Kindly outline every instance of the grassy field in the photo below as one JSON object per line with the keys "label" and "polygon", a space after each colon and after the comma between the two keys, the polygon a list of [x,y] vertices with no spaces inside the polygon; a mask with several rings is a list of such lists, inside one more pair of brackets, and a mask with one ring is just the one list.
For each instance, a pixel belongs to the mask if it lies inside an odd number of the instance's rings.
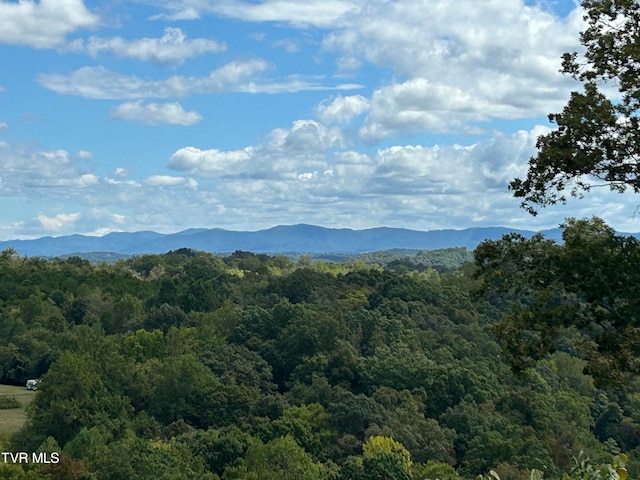
{"label": "grassy field", "polygon": [[21,408],[11,409],[0,409],[0,433],[5,434],[11,434],[20,428],[23,424],[26,418],[25,410],[27,406],[33,399],[36,392],[28,390],[24,387],[18,386],[0,385],[0,396],[5,396],[14,397],[22,404]]}

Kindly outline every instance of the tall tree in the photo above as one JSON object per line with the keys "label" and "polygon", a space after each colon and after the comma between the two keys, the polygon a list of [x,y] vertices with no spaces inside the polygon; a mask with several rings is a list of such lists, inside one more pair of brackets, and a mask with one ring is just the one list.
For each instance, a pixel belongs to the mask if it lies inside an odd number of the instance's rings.
{"label": "tall tree", "polygon": [[557,124],[558,128],[537,139],[538,154],[530,159],[528,173],[524,179],[517,178],[509,185],[515,196],[523,199],[522,206],[535,216],[538,207],[565,202],[567,188],[571,196],[578,197],[595,186],[608,186],[612,190],[622,192],[628,189],[640,194],[640,0],[583,0],[584,18],[588,25],[579,37],[586,50],[583,56],[576,53],[564,53],[561,72],[571,76],[583,84],[583,92],[573,92],[563,112],[549,115],[550,122]]}
{"label": "tall tree", "polygon": [[510,234],[497,241],[484,241],[476,250],[477,275],[482,281],[482,290],[491,297],[496,295],[511,304],[512,310],[494,329],[514,367],[518,370],[525,369],[548,353],[567,346],[561,346],[558,341],[571,342],[574,348],[588,359],[587,369],[598,383],[622,383],[629,379],[629,374],[640,374],[640,300],[637,293],[640,285],[640,241],[633,237],[619,236],[599,218],[589,220],[568,220],[563,233],[564,244],[560,245],[539,235],[526,239],[517,234]]}

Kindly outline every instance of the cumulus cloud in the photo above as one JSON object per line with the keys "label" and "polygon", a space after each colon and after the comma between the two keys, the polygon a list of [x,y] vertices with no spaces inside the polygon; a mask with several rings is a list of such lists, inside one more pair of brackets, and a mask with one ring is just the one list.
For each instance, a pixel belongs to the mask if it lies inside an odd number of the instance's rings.
{"label": "cumulus cloud", "polygon": [[[484,68],[487,75],[516,67],[519,75],[525,72],[542,79],[557,73],[558,57],[566,50],[578,46],[578,32],[583,25],[581,12],[578,8],[566,19],[561,19],[537,6],[527,6],[523,1],[479,3],[469,0],[463,0],[454,4],[441,0],[406,0],[393,3],[379,2],[369,3],[357,14],[347,16],[338,28],[326,37],[325,46],[344,55],[352,55],[382,67],[392,67],[394,71],[412,77],[450,79],[472,66],[474,70]],[[476,77],[466,80],[472,83]],[[466,13],[460,16],[461,8]]]}
{"label": "cumulus cloud", "polygon": [[207,178],[262,178],[266,179],[281,178],[294,178],[305,170],[322,167],[322,160],[325,150],[345,146],[345,141],[340,130],[336,128],[328,128],[313,120],[296,120],[290,129],[276,129],[271,132],[266,144],[237,150],[223,151],[216,149],[202,149],[192,146],[183,147],[175,152],[168,161],[167,167],[173,170],[182,171]]}
{"label": "cumulus cloud", "polygon": [[[131,219],[126,215],[109,210],[112,207],[96,207],[84,208],[82,212],[68,213],[57,213],[55,206],[52,212],[34,214],[32,217],[27,216],[19,222],[7,225],[0,225],[0,238],[21,239],[35,238],[40,237],[44,234],[67,235],[73,233],[80,233],[84,235],[101,236],[112,232],[123,231],[131,225]],[[42,209],[49,210],[51,206],[41,205]]]}
{"label": "cumulus cloud", "polygon": [[207,0],[172,0],[167,2],[157,2],[159,6],[165,8],[170,12],[164,16],[172,19],[191,20],[199,18],[203,15],[211,13],[250,22],[283,22],[298,26],[312,26],[328,28],[334,26],[341,16],[348,12],[358,9],[362,1],[354,0],[310,0],[303,2],[295,0],[265,0],[258,2],[253,2],[230,0],[215,1]]}
{"label": "cumulus cloud", "polygon": [[320,104],[316,110],[319,119],[325,123],[334,123],[345,124],[350,122],[353,118],[366,112],[369,108],[369,102],[363,95],[355,95],[351,96],[338,96],[330,101],[326,101]]}
{"label": "cumulus cloud", "polygon": [[329,148],[345,146],[346,142],[341,130],[337,128],[327,127],[322,124],[312,120],[295,120],[290,129],[275,129],[270,134],[269,149],[285,150],[290,153],[303,152],[320,152]]}
{"label": "cumulus cloud", "polygon": [[472,89],[443,84],[439,82],[421,78],[416,78],[400,83],[395,83],[376,90],[372,96],[367,117],[359,132],[365,140],[376,140],[393,137],[404,131],[420,131],[438,133],[449,133],[454,132],[475,133],[479,132],[481,123],[496,119],[504,119],[509,120],[541,116],[560,107],[563,98],[557,90],[551,98],[548,94],[550,88],[548,84],[532,85],[527,93],[523,93],[522,97],[509,99],[501,96],[509,92],[512,87],[502,86],[497,80],[495,90],[481,93]]}
{"label": "cumulus cloud", "polygon": [[99,23],[99,17],[86,8],[82,0],[41,0],[37,2],[30,0],[20,0],[19,2],[7,1],[0,1],[0,19],[2,19],[2,28],[0,28],[0,43],[19,45],[25,45],[37,48],[54,48],[63,46],[67,34],[83,29],[96,27]]}
{"label": "cumulus cloud", "polygon": [[191,188],[197,188],[197,183],[195,180],[182,177],[171,176],[165,175],[153,175],[144,179],[143,182],[145,185],[158,186],[180,186],[185,185]]}
{"label": "cumulus cloud", "polygon": [[42,228],[47,231],[59,231],[65,228],[73,226],[77,220],[81,217],[80,213],[75,213],[69,214],[65,213],[61,213],[51,217],[49,217],[43,214],[39,214],[37,218]]}
{"label": "cumulus cloud", "polygon": [[144,104],[140,101],[135,102],[128,102],[118,105],[111,113],[112,117],[124,120],[138,121],[148,125],[156,125],[164,123],[188,126],[197,123],[202,120],[202,116],[198,113],[194,111],[185,111],[178,102],[161,104],[157,103]]}
{"label": "cumulus cloud", "polygon": [[339,64],[355,67],[358,63],[367,62],[392,71],[397,79],[377,89],[370,98],[370,110],[362,131],[364,137],[370,139],[388,138],[404,130],[440,132],[474,129],[474,123],[495,119],[529,118],[544,115],[561,107],[574,82],[558,73],[562,53],[581,49],[578,43],[579,31],[583,26],[580,9],[576,8],[566,19],[559,18],[537,6],[527,6],[522,1],[481,3],[469,0],[454,3],[442,1],[408,0],[401,2],[369,2],[358,14],[346,15],[337,29],[325,37],[324,47],[341,55]]}
{"label": "cumulus cloud", "polygon": [[[381,202],[387,195],[407,197],[414,195],[459,195],[461,204],[468,194],[482,195],[489,200],[492,195],[503,194],[509,197],[506,186],[511,179],[524,173],[528,159],[534,150],[537,137],[546,130],[542,127],[509,135],[497,134],[493,139],[480,142],[470,146],[395,146],[379,150],[375,155],[369,155],[349,149],[339,129],[330,128],[311,120],[298,120],[288,129],[277,129],[271,132],[265,144],[239,150],[223,151],[216,149],[201,149],[191,146],[179,149],[169,158],[167,168],[203,178],[222,180],[226,186],[245,179],[273,188],[275,184],[304,182],[313,191],[313,195],[326,201],[328,197],[357,199],[379,197]],[[301,199],[297,193],[291,199]]]}
{"label": "cumulus cloud", "polygon": [[128,40],[121,37],[106,38],[90,37],[86,42],[80,39],[71,43],[66,49],[80,53],[85,52],[94,58],[103,53],[112,53],[119,57],[132,58],[152,63],[160,66],[181,64],[187,59],[208,53],[220,52],[226,49],[226,45],[213,40],[201,38],[193,39],[188,39],[181,29],[166,27],[161,38],[145,38],[133,40]]}
{"label": "cumulus cloud", "polygon": [[71,181],[60,183],[61,186],[71,185],[75,185],[83,188],[91,186],[96,185],[99,181],[98,177],[92,174],[81,174],[77,179],[72,179]]}
{"label": "cumulus cloud", "polygon": [[395,146],[379,150],[375,156],[376,170],[372,177],[372,191],[381,193],[402,194],[425,194],[434,193],[444,195],[450,194],[493,195],[497,193],[507,193],[507,184],[512,178],[523,173],[523,168],[534,149],[538,130],[528,131],[520,131],[510,135],[500,134],[490,140],[484,141],[468,146]]}
{"label": "cumulus cloud", "polygon": [[488,99],[475,96],[472,92],[453,86],[437,83],[421,78],[415,78],[402,83],[393,84],[379,89],[373,93],[370,103],[369,114],[359,133],[365,139],[378,139],[391,137],[403,131],[424,131],[441,133],[455,131],[472,132],[478,128],[473,124],[493,118],[517,118],[531,115],[531,110],[498,103],[493,103]]}
{"label": "cumulus cloud", "polygon": [[253,158],[251,147],[242,150],[226,151],[221,151],[217,149],[208,149],[202,150],[192,146],[188,146],[179,149],[171,156],[167,164],[168,168],[179,171],[184,171],[207,178],[233,176],[237,175],[256,174],[259,170]]}

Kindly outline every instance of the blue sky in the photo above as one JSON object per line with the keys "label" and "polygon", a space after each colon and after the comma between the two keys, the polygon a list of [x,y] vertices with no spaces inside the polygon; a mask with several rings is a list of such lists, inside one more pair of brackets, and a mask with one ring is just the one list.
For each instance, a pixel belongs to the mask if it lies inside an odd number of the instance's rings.
{"label": "blue sky", "polygon": [[0,1],[0,239],[142,230],[172,232],[194,227],[258,230],[280,224],[310,223],[330,227],[365,228],[386,225],[424,230],[499,225],[532,229],[558,226],[566,216],[601,216],[619,230],[640,231],[640,220],[634,216],[638,198],[596,189],[584,199],[544,210],[535,218],[525,213],[505,188],[513,177],[524,174],[538,135],[548,130],[547,113],[560,111],[576,83],[558,73],[561,53],[579,50],[578,33],[583,28],[581,12],[572,0],[523,1],[519,0],[407,0],[385,1],[341,0],[185,0],[87,1],[78,0]]}

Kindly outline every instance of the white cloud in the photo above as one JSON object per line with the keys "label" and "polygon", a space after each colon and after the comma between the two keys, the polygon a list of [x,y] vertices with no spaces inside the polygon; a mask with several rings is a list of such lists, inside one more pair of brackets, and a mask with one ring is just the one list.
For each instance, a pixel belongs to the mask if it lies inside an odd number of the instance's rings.
{"label": "white cloud", "polygon": [[119,57],[134,58],[161,66],[166,65],[177,65],[182,63],[187,59],[208,53],[224,51],[227,47],[222,43],[202,38],[188,39],[181,29],[166,27],[161,38],[145,38],[133,40],[128,40],[121,37],[106,38],[90,37],[85,43],[81,40],[73,42],[68,46],[69,51],[84,52],[95,58],[101,53],[112,53]]}
{"label": "white cloud", "polygon": [[133,76],[122,75],[108,70],[102,67],[83,67],[68,75],[60,74],[41,74],[36,78],[43,86],[58,93],[98,99],[125,99],[181,97],[193,94],[218,93],[237,90],[251,78],[267,69],[269,65],[262,58],[245,61],[234,61],[210,72],[207,76],[197,77],[173,76],[163,80],[148,80]]}
{"label": "white cloud", "polygon": [[325,123],[334,123],[345,124],[350,122],[353,118],[366,112],[369,108],[369,101],[364,97],[360,95],[352,96],[339,96],[333,99],[329,102],[324,102],[319,105],[317,109],[318,118]]}
{"label": "white cloud", "polygon": [[268,93],[272,94],[281,93],[293,93],[302,91],[345,90],[354,90],[363,88],[363,85],[354,83],[343,83],[335,85],[330,85],[326,83],[324,77],[312,79],[306,79],[296,75],[291,75],[281,81],[263,82],[258,83],[252,82],[246,83],[237,90],[248,93]]}
{"label": "white cloud", "polygon": [[113,178],[107,177],[105,177],[104,180],[108,185],[126,185],[132,187],[136,187],[136,188],[141,186],[140,183],[139,183],[134,180],[118,180]]}
{"label": "white cloud", "polygon": [[270,139],[269,146],[270,149],[283,150],[290,153],[309,152],[320,152],[329,148],[345,146],[346,142],[340,129],[337,128],[327,127],[322,124],[312,120],[296,120],[290,129],[275,129],[269,134]]}
{"label": "white cloud", "polygon": [[452,86],[434,83],[422,78],[415,78],[405,82],[391,85],[377,90],[373,93],[370,103],[369,115],[360,131],[362,137],[369,140],[392,137],[403,131],[419,131],[442,132],[461,131],[474,132],[474,123],[494,118],[517,118],[521,116],[529,116],[530,110],[513,108],[513,106],[492,102],[487,99],[476,96],[470,91]]}
{"label": "white cloud", "polygon": [[258,2],[251,2],[232,0],[171,0],[173,1],[158,2],[159,6],[165,8],[171,12],[167,16],[172,19],[189,20],[200,18],[201,15],[211,13],[250,22],[283,22],[292,24],[296,26],[312,26],[328,28],[334,26],[341,16],[350,11],[357,10],[362,2],[355,0],[308,0],[304,2],[297,0],[265,0]]}
{"label": "white cloud", "polygon": [[298,175],[298,179],[304,181],[309,181],[316,177],[317,177],[318,173],[316,172],[306,172]]}
{"label": "white cloud", "polygon": [[[0,197],[6,209],[18,204],[19,214],[23,220],[0,224],[0,236],[7,238],[23,238],[43,235],[48,232],[53,232],[57,235],[82,232],[97,233],[110,231],[152,229],[160,231],[172,231],[202,223],[202,219],[218,211],[219,199],[210,192],[199,193],[197,181],[193,179],[158,175],[149,176],[142,182],[126,179],[126,171],[120,167],[114,173],[114,178],[102,178],[84,171],[82,167],[88,161],[63,150],[35,150],[30,146],[0,142],[0,170],[2,177],[0,184]],[[72,208],[74,213],[59,213]],[[207,211],[202,211],[203,205],[207,205]]]}
{"label": "white cloud", "polygon": [[[396,146],[379,150],[377,154],[371,155],[343,149],[347,146],[339,131],[310,120],[298,120],[288,130],[276,129],[269,136],[266,144],[233,151],[203,150],[191,146],[177,150],[168,161],[168,168],[204,178],[218,179],[216,191],[224,193],[225,205],[230,207],[240,201],[240,191],[249,194],[248,184],[260,192],[256,200],[267,204],[275,201],[308,202],[321,210],[337,210],[347,207],[349,211],[357,211],[356,204],[364,199],[380,211],[387,209],[390,218],[400,198],[404,204],[405,215],[418,215],[425,201],[439,205],[438,215],[442,215],[446,204],[456,207],[461,219],[470,198],[474,199],[473,212],[482,207],[487,215],[498,201],[507,202],[514,217],[518,214],[517,203],[508,192],[506,186],[511,179],[524,173],[528,158],[533,152],[537,136],[545,130],[541,127],[528,132],[522,131],[512,135],[497,135],[494,139],[469,146],[434,147],[412,146]],[[421,206],[410,207],[416,203],[414,196],[422,197]],[[266,209],[256,204],[252,207],[258,211]],[[384,206],[392,203],[393,208]]]}
{"label": "white cloud", "polygon": [[194,111],[185,111],[179,103],[166,103],[162,104],[156,103],[150,103],[145,105],[140,101],[128,102],[118,105],[111,113],[112,117],[124,120],[138,121],[150,125],[157,125],[162,123],[182,125],[186,126],[195,124],[202,120],[202,116],[198,113]]}
{"label": "white cloud", "polygon": [[153,175],[142,180],[145,185],[156,186],[180,186],[185,185],[191,188],[197,188],[197,183],[195,180],[182,177],[171,176],[165,175]]}
{"label": "white cloud", "polygon": [[177,150],[171,157],[168,162],[167,167],[174,170],[180,171],[184,171],[207,178],[216,177],[221,177],[248,174],[255,170],[257,174],[258,169],[254,167],[254,161],[251,148],[241,150],[229,151],[221,151],[217,149],[202,150],[192,146],[188,146]]}
{"label": "white cloud", "polygon": [[5,1],[0,1],[0,17],[2,25],[0,29],[0,43],[23,45],[31,46],[37,48],[55,48],[63,45],[67,34],[83,29],[96,27],[99,22],[99,17],[87,9],[82,0],[41,0],[37,2],[30,0],[20,0],[19,2]]}
{"label": "white cloud", "polygon": [[[339,27],[325,39],[325,46],[347,55],[352,55],[383,67],[393,67],[395,72],[411,77],[440,78],[448,80],[465,71],[479,71],[487,75],[516,67],[518,75],[525,71],[542,79],[557,73],[560,54],[578,45],[578,32],[583,25],[581,11],[577,10],[565,21],[535,6],[527,6],[520,0],[507,2],[495,1],[480,3],[470,0],[453,3],[442,0],[406,0],[402,2],[370,2],[358,13],[345,18]],[[474,75],[468,82],[477,80]]]}
{"label": "white cloud", "polygon": [[37,218],[41,225],[44,230],[49,231],[59,231],[65,228],[73,226],[77,220],[81,217],[80,213],[71,213],[73,214],[60,213],[53,217],[49,217],[43,214],[39,214]]}
{"label": "white cloud", "polygon": [[[84,235],[101,236],[113,232],[122,231],[131,225],[130,219],[125,215],[110,211],[109,207],[89,207],[80,212],[72,213],[39,213],[11,225],[0,225],[0,238],[24,239],[40,237],[44,234],[67,235],[73,233],[80,233]],[[47,211],[51,206],[44,206]]]}
{"label": "white cloud", "polygon": [[534,150],[539,130],[535,129],[530,132],[520,131],[511,135],[499,134],[491,140],[484,141],[468,146],[395,146],[379,150],[375,157],[376,169],[372,177],[372,192],[407,195],[412,194],[445,194],[461,195],[460,202],[465,194],[485,196],[504,193],[510,195],[507,191],[507,183],[515,177],[524,173],[523,169]]}
{"label": "white cloud", "polygon": [[244,61],[233,61],[211,72],[206,76],[173,76],[163,80],[152,80],[116,73],[101,67],[83,67],[69,74],[50,73],[37,75],[37,81],[43,86],[58,93],[97,99],[134,99],[183,97],[195,94],[211,94],[227,92],[264,93],[278,93],[311,90],[344,90],[361,88],[361,85],[353,84],[326,85],[321,82],[325,80],[311,81],[295,76],[288,77],[280,81],[271,81],[259,80],[258,76],[271,67],[263,58]]}
{"label": "white cloud", "polygon": [[116,232],[120,232],[122,230],[111,228],[113,227],[101,227],[89,232],[83,232],[83,235],[89,236],[100,237],[104,236],[108,234]]}
{"label": "white cloud", "polygon": [[84,174],[79,177],[71,182],[72,185],[76,185],[82,188],[85,188],[91,186],[96,185],[99,181],[98,177],[92,174]]}
{"label": "white cloud", "polygon": [[344,147],[346,142],[340,130],[336,128],[329,128],[313,120],[296,120],[290,129],[275,129],[268,135],[268,142],[264,145],[229,151],[223,151],[216,149],[202,149],[192,146],[184,147],[176,151],[169,159],[167,167],[173,170],[182,171],[206,178],[259,178],[263,179],[294,178],[308,170],[323,166],[324,150]]}
{"label": "white cloud", "polygon": [[535,6],[527,6],[520,0],[505,2],[408,0],[401,2],[369,2],[358,14],[346,15],[337,29],[324,39],[325,48],[339,53],[341,69],[356,67],[362,61],[393,71],[394,80],[376,90],[371,97],[369,114],[361,132],[369,140],[391,137],[404,130],[446,132],[475,129],[474,123],[497,119],[531,118],[544,115],[561,107],[574,83],[559,73],[561,54],[567,51],[580,50],[578,33],[583,26],[580,9],[576,9],[567,19],[561,19]]}
{"label": "white cloud", "polygon": [[5,129],[9,127],[8,123],[1,121],[0,122],[0,129]]}

